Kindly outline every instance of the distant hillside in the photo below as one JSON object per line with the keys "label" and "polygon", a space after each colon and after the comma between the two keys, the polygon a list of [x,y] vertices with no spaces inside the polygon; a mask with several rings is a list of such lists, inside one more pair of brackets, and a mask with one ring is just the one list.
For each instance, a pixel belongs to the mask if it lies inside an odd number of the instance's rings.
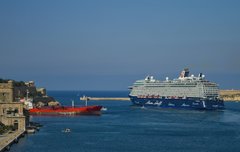
{"label": "distant hillside", "polygon": [[240,90],[220,90],[219,94],[220,92],[220,97],[225,101],[240,101]]}

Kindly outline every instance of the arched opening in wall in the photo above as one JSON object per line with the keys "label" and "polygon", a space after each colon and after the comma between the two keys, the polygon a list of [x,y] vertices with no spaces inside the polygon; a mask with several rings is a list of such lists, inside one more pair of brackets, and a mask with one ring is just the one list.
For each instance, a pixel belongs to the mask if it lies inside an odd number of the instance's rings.
{"label": "arched opening in wall", "polygon": [[18,130],[18,123],[19,125],[18,120],[14,120],[13,128],[14,130]]}

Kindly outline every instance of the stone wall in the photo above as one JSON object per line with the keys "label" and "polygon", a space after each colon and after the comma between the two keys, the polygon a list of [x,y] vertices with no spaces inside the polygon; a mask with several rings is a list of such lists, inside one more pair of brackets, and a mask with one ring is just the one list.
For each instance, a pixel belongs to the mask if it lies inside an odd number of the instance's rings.
{"label": "stone wall", "polygon": [[14,86],[13,81],[8,81],[8,83],[0,83],[0,102],[13,102],[14,100]]}
{"label": "stone wall", "polygon": [[0,121],[4,124],[8,126],[12,126],[16,129],[25,130],[26,126],[26,122],[27,124],[29,122],[29,118],[27,113],[28,112],[24,111],[24,104],[20,102],[16,102],[19,97],[18,95],[20,94],[25,95],[27,91],[32,92],[34,93],[34,89],[36,93],[36,88],[33,86],[28,86],[23,83],[15,82],[10,80],[10,81],[0,83]]}
{"label": "stone wall", "polygon": [[25,129],[26,123],[26,118],[24,114],[23,103],[17,102],[9,103],[7,102],[3,103],[4,102],[0,103],[0,121],[4,124],[10,126],[10,125],[15,127],[16,129],[21,128],[21,129]]}

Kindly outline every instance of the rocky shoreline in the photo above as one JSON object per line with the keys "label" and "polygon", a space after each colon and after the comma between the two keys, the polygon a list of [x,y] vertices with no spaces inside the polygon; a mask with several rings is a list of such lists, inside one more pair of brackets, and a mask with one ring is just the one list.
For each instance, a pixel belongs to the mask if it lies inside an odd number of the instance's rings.
{"label": "rocky shoreline", "polygon": [[43,96],[41,97],[37,97],[33,98],[33,101],[34,107],[38,107],[49,106],[58,106],[61,104],[52,97],[48,96]]}

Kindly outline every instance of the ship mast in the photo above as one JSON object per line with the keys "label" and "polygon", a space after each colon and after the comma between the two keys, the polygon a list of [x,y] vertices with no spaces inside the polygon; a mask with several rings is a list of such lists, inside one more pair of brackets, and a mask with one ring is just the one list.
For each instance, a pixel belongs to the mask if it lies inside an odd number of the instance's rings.
{"label": "ship mast", "polygon": [[72,106],[74,109],[74,100],[72,100]]}

